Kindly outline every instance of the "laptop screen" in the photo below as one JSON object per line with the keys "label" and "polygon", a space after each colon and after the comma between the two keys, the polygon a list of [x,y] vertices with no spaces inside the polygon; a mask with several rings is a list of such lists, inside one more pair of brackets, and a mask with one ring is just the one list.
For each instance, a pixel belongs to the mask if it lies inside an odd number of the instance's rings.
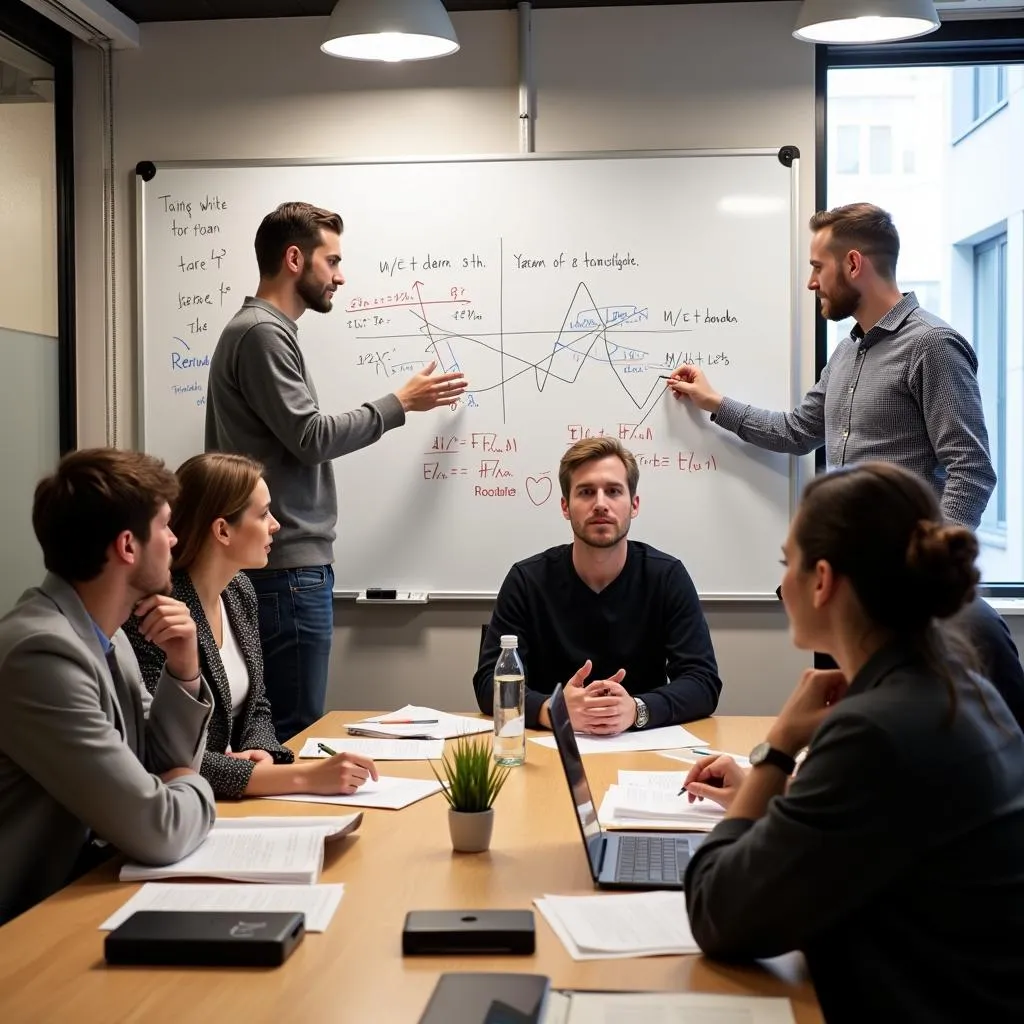
{"label": "laptop screen", "polygon": [[578,821],[582,839],[587,852],[593,878],[597,879],[601,867],[602,843],[602,831],[597,818],[597,813],[564,698],[561,683],[555,689],[550,700],[549,711],[554,737]]}

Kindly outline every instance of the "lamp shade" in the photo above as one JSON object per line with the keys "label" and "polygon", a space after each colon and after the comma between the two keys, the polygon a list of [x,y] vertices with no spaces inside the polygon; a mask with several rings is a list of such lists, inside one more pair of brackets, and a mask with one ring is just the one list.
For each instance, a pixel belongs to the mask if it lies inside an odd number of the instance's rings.
{"label": "lamp shade", "polygon": [[338,0],[331,14],[321,50],[331,56],[360,60],[397,61],[425,59],[447,55],[459,50],[459,43],[447,12],[441,0]]}
{"label": "lamp shade", "polygon": [[939,27],[940,22],[933,0],[804,0],[792,35],[807,42],[850,44],[884,42],[910,38],[930,33]]}

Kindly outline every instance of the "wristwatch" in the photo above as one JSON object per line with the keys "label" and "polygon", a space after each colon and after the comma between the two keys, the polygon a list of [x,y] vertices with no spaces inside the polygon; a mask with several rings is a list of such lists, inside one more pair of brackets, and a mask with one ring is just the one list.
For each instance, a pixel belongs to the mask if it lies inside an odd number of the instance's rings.
{"label": "wristwatch", "polygon": [[778,768],[783,771],[786,776],[791,776],[796,766],[796,762],[794,758],[780,750],[771,746],[768,742],[761,742],[753,748],[749,755],[750,767],[755,767],[761,764],[767,764]]}
{"label": "wristwatch", "polygon": [[650,718],[650,712],[648,707],[644,701],[638,697],[634,697],[636,708],[635,728],[642,729],[648,725]]}

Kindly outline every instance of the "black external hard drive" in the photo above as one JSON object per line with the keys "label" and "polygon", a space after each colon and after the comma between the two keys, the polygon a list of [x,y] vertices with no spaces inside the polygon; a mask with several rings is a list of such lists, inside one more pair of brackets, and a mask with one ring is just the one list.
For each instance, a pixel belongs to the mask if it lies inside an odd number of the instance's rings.
{"label": "black external hard drive", "polygon": [[277,966],[283,964],[305,934],[304,913],[169,911],[138,911],[106,936],[105,957],[107,963],[124,965]]}
{"label": "black external hard drive", "polygon": [[535,929],[534,916],[532,910],[454,910],[432,911],[420,910],[407,913],[402,934],[403,955],[435,954],[532,954],[535,950]]}

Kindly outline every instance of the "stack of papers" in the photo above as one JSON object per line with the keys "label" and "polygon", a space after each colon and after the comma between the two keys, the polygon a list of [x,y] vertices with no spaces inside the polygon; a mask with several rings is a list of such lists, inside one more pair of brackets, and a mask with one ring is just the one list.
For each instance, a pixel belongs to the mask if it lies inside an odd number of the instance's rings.
{"label": "stack of papers", "polygon": [[367,807],[397,810],[441,791],[443,785],[435,779],[427,780],[380,776],[377,781],[369,779],[352,795],[330,795],[296,794],[266,797],[265,799],[357,807]]}
{"label": "stack of papers", "polygon": [[[464,735],[487,732],[493,730],[493,724],[490,720],[452,714],[425,707],[407,705],[394,712],[346,725],[347,732],[354,735],[386,738],[417,739],[449,739]],[[407,724],[388,724],[388,720],[407,720]]]}
{"label": "stack of papers", "polygon": [[223,878],[230,881],[311,885],[317,882],[322,867],[325,841],[335,840],[354,831],[361,824],[362,814],[343,817],[301,818],[285,817],[229,818],[217,820],[206,839],[195,851],[174,864],[161,866],[126,863],[120,870],[121,881],[142,881],[154,879],[191,877]]}
{"label": "stack of papers", "polygon": [[656,891],[647,893],[571,897],[546,895],[534,900],[539,910],[574,960],[616,959],[646,956],[698,953],[699,949],[690,930],[684,895],[680,892]]}
{"label": "stack of papers", "polygon": [[[701,740],[680,726],[668,726],[647,730],[626,732],[613,736],[595,736],[577,733],[576,739],[580,754],[609,753],[637,751],[663,750],[703,744]],[[545,737],[531,737],[531,742],[553,749],[557,748],[553,735]]]}
{"label": "stack of papers", "polygon": [[307,739],[298,756],[302,758],[325,758],[330,756],[318,747],[321,743],[340,753],[356,754],[372,758],[376,761],[385,760],[436,760],[442,757],[444,749],[444,740],[386,739],[312,737]]}
{"label": "stack of papers", "polygon": [[598,813],[598,821],[606,828],[641,828],[674,829],[685,831],[711,831],[724,817],[726,809],[710,800],[690,802],[686,794],[678,795],[686,773],[682,772],[652,772],[619,770],[618,783],[608,788]]}
{"label": "stack of papers", "polygon": [[543,1024],[618,1024],[641,1021],[645,1024],[795,1024],[789,1000],[784,998],[717,995],[701,993],[675,992],[559,992],[550,992],[544,1013]]}
{"label": "stack of papers", "polygon": [[110,931],[118,927],[134,913],[141,910],[183,911],[302,912],[305,916],[306,932],[322,932],[326,930],[341,900],[344,888],[342,884],[296,885],[274,885],[163,883],[146,883],[118,910],[100,925],[100,930]]}

